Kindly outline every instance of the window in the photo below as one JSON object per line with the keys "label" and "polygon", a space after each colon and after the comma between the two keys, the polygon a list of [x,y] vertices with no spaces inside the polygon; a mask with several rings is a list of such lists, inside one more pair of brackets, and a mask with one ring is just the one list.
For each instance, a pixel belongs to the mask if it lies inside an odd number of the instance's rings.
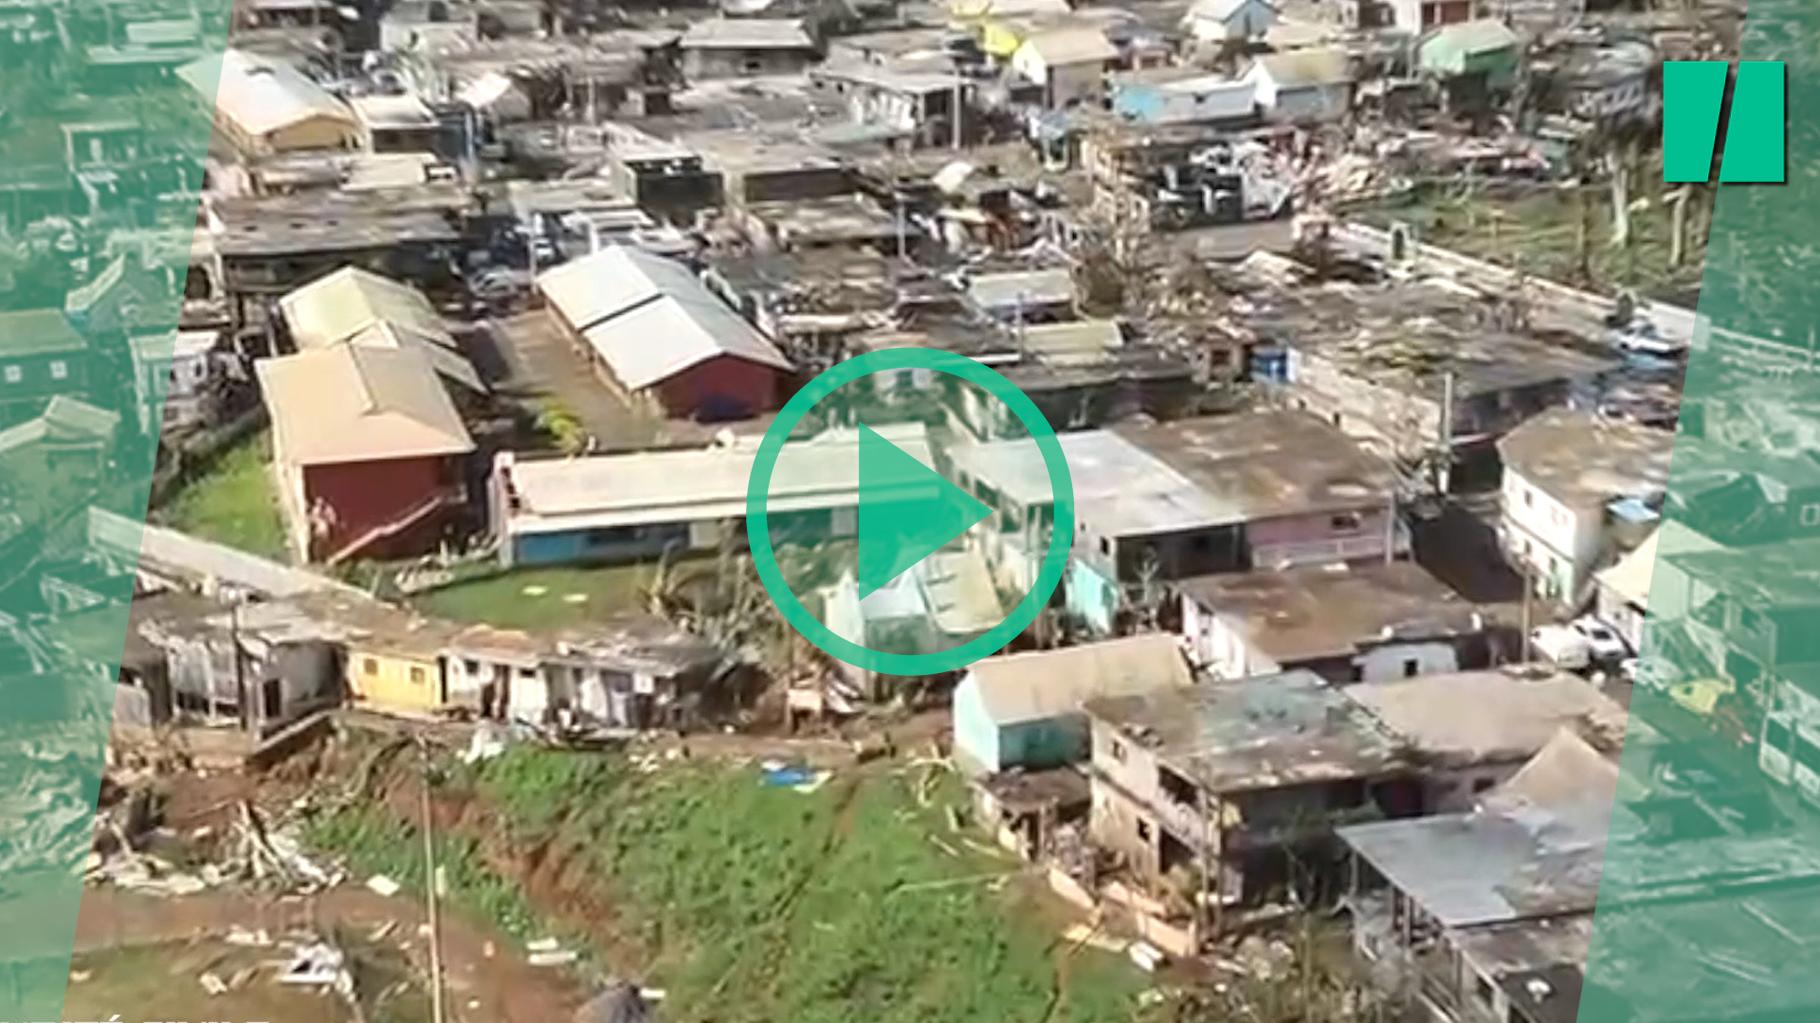
{"label": "window", "polygon": [[1414,658],[1406,658],[1403,662],[1402,667],[1403,677],[1408,678],[1416,677],[1420,672],[1420,663],[1418,659]]}
{"label": "window", "polygon": [[1149,822],[1139,819],[1136,823],[1136,831],[1139,841],[1150,842],[1154,836]]}
{"label": "window", "polygon": [[1764,746],[1786,754],[1789,750],[1790,731],[1787,724],[1774,718],[1766,719],[1763,740]]}
{"label": "window", "polygon": [[481,672],[481,667],[478,661],[470,659],[464,661],[464,670],[469,675],[477,675]]}
{"label": "window", "polygon": [[409,676],[411,683],[420,685],[424,683],[426,679],[424,668],[415,666],[409,669]]}
{"label": "window", "polygon": [[1802,506],[1800,513],[1800,522],[1803,527],[1811,528],[1815,526],[1820,526],[1820,504],[1807,504]]}
{"label": "window", "polygon": [[55,380],[65,380],[68,376],[68,366],[66,362],[62,360],[56,360],[51,362],[49,367],[51,377]]}
{"label": "window", "polygon": [[1111,740],[1110,751],[1112,757],[1116,762],[1125,762],[1127,753],[1124,743],[1118,739],[1115,738]]}
{"label": "window", "polygon": [[379,670],[376,659],[372,658],[364,658],[362,664],[362,671],[365,676],[373,676],[377,675]]}
{"label": "window", "polygon": [[1099,540],[1099,545],[1102,555],[1110,557],[1112,552],[1111,543],[1109,539],[1102,536]]}
{"label": "window", "polygon": [[4,378],[7,384],[15,384],[20,383],[23,379],[23,371],[22,367],[15,365],[5,367],[4,374]]}
{"label": "window", "polygon": [[1337,532],[1353,532],[1358,530],[1362,524],[1361,516],[1357,513],[1347,512],[1332,516],[1330,522],[1331,528]]}
{"label": "window", "polygon": [[1526,488],[1523,493],[1524,503],[1525,507],[1533,507],[1534,503],[1534,491]]}

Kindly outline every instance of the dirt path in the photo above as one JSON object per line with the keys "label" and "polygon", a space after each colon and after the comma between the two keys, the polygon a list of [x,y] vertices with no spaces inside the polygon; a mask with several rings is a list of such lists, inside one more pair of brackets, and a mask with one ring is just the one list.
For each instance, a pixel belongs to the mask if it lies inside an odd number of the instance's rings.
{"label": "dirt path", "polygon": [[[219,936],[236,927],[278,934],[297,927],[321,932],[335,925],[367,933],[390,921],[396,924],[388,940],[404,943],[413,963],[427,975],[427,946],[418,931],[424,919],[420,903],[405,897],[386,898],[366,889],[345,886],[313,896],[272,899],[237,893],[212,892],[186,898],[162,898],[103,888],[85,890],[78,922],[75,951],[96,951],[119,946],[190,940],[202,936]],[[589,995],[583,984],[563,971],[528,965],[513,939],[488,926],[444,912],[441,945],[450,1018],[475,1023],[554,1023],[567,1019]]]}

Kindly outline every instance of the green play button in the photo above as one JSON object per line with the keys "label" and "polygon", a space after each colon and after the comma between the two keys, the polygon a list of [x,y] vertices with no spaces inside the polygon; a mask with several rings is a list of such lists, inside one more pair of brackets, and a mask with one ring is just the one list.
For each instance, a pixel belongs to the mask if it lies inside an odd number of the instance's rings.
{"label": "green play button", "polygon": [[[873,351],[836,364],[804,384],[781,408],[758,445],[748,478],[744,522],[753,568],[783,619],[823,652],[879,676],[912,676],[950,672],[1003,648],[1039,619],[1062,580],[1075,535],[1069,470],[1057,437],[1038,406],[999,373],[968,357],[923,347]],[[956,447],[979,443],[981,422],[999,435],[1031,441],[999,454],[1009,477],[1049,481],[1048,494],[1026,487],[1012,500],[971,475],[944,479],[939,468],[957,464]]]}
{"label": "green play button", "polygon": [[993,510],[860,422],[858,451],[857,574],[860,599],[864,599],[992,514]]}

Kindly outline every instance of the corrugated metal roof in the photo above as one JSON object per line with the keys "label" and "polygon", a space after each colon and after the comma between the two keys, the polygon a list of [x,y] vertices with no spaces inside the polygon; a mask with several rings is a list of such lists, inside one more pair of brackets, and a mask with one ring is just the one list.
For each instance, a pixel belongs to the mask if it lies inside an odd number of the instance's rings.
{"label": "corrugated metal roof", "polygon": [[991,657],[975,662],[969,669],[969,681],[977,687],[981,702],[994,724],[1002,726],[1047,719],[1079,712],[1084,702],[1101,697],[1143,694],[1161,689],[1187,687],[1194,682],[1178,638],[1171,634],[1145,634],[1066,648]]}
{"label": "corrugated metal roof", "polygon": [[[745,515],[748,484],[760,438],[746,437],[729,445],[685,450],[641,452],[573,459],[517,460],[507,470],[519,503],[506,528],[515,535],[665,522],[680,522],[739,517]],[[856,506],[858,490],[857,432],[850,430],[830,430],[811,438],[783,444],[767,493],[770,513]],[[935,465],[924,427],[918,423],[880,425],[877,433],[926,465]]]}
{"label": "corrugated metal roof", "polygon": [[240,50],[229,49],[220,54],[208,56],[178,69],[179,77],[214,103],[221,115],[230,119],[249,136],[262,136],[318,117],[340,121],[350,128],[358,127],[352,113],[338,99],[294,68],[281,62],[266,60]]}
{"label": "corrugated metal roof", "polygon": [[788,359],[755,328],[717,298],[689,270],[671,260],[626,246],[613,246],[540,274],[537,285],[548,302],[583,336],[627,388],[638,391],[669,378],[690,367],[719,356],[732,356],[785,371],[794,368]]}
{"label": "corrugated metal roof", "polygon": [[474,445],[459,415],[431,364],[417,352],[351,345],[338,346],[257,362],[256,369],[273,423],[277,451],[286,462],[296,465],[336,464],[457,454],[473,451]]}
{"label": "corrugated metal roof", "polygon": [[803,21],[796,19],[720,18],[695,22],[681,35],[680,46],[684,49],[792,49],[813,50],[816,44]]}
{"label": "corrugated metal roof", "polygon": [[425,295],[414,287],[349,265],[287,294],[280,301],[280,308],[295,345],[302,352],[344,343],[388,349],[416,351],[443,375],[475,390],[485,390],[483,382]]}

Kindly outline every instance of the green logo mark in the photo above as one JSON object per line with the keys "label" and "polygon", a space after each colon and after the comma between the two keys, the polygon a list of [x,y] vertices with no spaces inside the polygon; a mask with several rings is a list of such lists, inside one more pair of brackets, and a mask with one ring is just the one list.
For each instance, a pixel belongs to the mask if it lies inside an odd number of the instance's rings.
{"label": "green logo mark", "polygon": [[[837,365],[812,380],[786,403],[761,441],[748,482],[746,528],[755,565],[766,591],[789,623],[810,642],[839,660],[886,675],[915,676],[952,671],[1000,649],[1035,622],[1062,579],[1072,544],[1074,524],[1071,478],[1056,434],[1033,402],[1001,375],[979,363],[953,353],[917,348],[896,348],[862,355]],[[921,370],[955,378],[1008,408],[1033,440],[1049,484],[1048,538],[1032,585],[998,624],[950,647],[912,651],[874,649],[841,635],[808,609],[781,567],[773,541],[769,498],[781,453],[794,430],[813,409],[841,389],[873,375]],[[838,404],[858,414],[856,546],[854,579],[860,601],[892,583],[994,513],[993,509],[866,424],[865,410],[844,401]]]}
{"label": "green logo mark", "polygon": [[[1781,61],[1744,61],[1737,66],[1720,172],[1720,183],[1783,183],[1786,179],[1786,67]],[[1668,183],[1704,183],[1710,178],[1731,67],[1724,61],[1670,61],[1664,63],[1664,180]]]}

